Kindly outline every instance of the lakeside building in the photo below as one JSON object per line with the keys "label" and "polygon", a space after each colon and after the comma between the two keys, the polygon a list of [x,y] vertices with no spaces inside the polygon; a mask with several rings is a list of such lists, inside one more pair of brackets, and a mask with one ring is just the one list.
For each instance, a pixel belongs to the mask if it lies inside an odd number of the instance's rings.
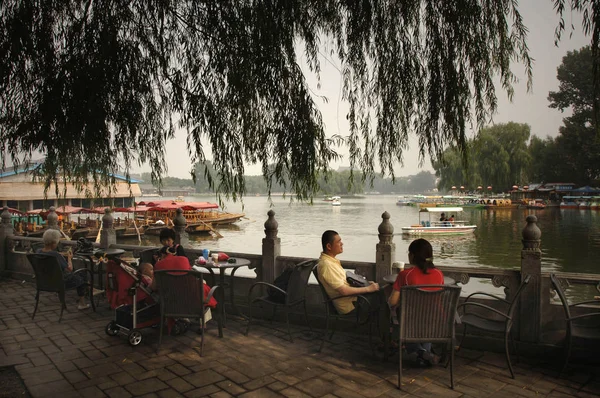
{"label": "lakeside building", "polygon": [[[117,174],[111,174],[116,180],[113,192],[111,192],[110,197],[90,197],[89,193],[94,191],[92,186],[85,186],[79,190],[72,183],[66,183],[65,197],[53,197],[54,188],[50,187],[45,196],[43,181],[33,181],[33,172],[43,165],[43,161],[35,161],[15,167],[10,167],[0,173],[0,205],[20,210],[24,212],[36,209],[47,209],[51,206],[71,206],[89,208],[100,206],[129,207],[134,205],[135,198],[141,196],[139,184],[142,181]],[[62,181],[59,181],[60,189],[63,189]]]}
{"label": "lakeside building", "polygon": [[537,199],[542,199],[551,203],[560,203],[563,197],[572,194],[575,189],[575,183],[570,183],[557,182],[555,183],[541,183],[531,184],[528,186],[517,187],[510,191],[510,198],[512,202],[519,202]]}

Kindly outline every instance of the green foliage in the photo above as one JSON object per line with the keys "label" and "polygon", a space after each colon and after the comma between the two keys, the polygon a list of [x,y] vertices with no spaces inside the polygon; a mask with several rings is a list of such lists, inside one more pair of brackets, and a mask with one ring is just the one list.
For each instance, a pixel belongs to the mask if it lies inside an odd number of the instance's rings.
{"label": "green foliage", "polygon": [[580,185],[587,185],[600,178],[600,139],[594,126],[595,108],[599,96],[594,90],[594,50],[587,46],[577,51],[568,52],[557,69],[557,78],[559,82],[559,90],[555,92],[550,92],[548,98],[551,108],[555,108],[561,111],[572,110],[572,115],[564,119],[564,126],[560,127],[558,137],[541,142],[531,142],[529,151],[536,151],[532,156],[534,160],[533,170],[540,181],[564,181],[573,182]]}
{"label": "green foliage", "polygon": [[459,150],[455,147],[448,148],[439,159],[432,163],[437,175],[441,179],[438,183],[438,188],[443,191],[451,190],[451,186],[465,186],[466,190],[475,191],[478,185],[486,186],[490,185],[499,191],[506,190],[516,183],[523,183],[527,178],[526,172],[530,161],[530,156],[527,145],[530,135],[530,127],[526,124],[510,123],[500,124],[482,129],[474,139],[467,144],[468,168],[465,169]]}
{"label": "green foliage", "polygon": [[[393,164],[401,162],[410,131],[418,136],[420,156],[439,155],[448,144],[456,145],[462,153],[466,150],[465,125],[482,124],[496,107],[495,76],[499,76],[502,87],[512,96],[511,62],[521,62],[531,80],[531,63],[525,39],[527,32],[514,0],[343,1],[335,0],[209,1],[187,0],[153,0],[122,2],[74,0],[54,2],[7,0],[0,3],[0,141],[3,167],[8,159],[23,163],[39,150],[47,158],[41,177],[56,185],[58,174],[80,186],[92,181],[97,189],[113,182],[109,173],[123,166],[127,174],[134,163],[150,163],[153,180],[159,180],[165,169],[165,144],[179,127],[187,132],[189,155],[193,163],[205,163],[207,150],[212,153],[214,171],[204,176],[214,190],[236,196],[245,193],[244,163],[261,164],[268,192],[280,184],[303,200],[319,189],[319,176],[328,172],[330,162],[337,160],[336,145],[348,145],[351,168],[362,171],[363,180],[374,176],[376,163],[384,174],[393,176]],[[301,52],[308,61],[310,73],[320,76],[320,53],[328,48],[342,63],[343,97],[349,104],[347,137],[326,137],[321,116],[297,58]]]}

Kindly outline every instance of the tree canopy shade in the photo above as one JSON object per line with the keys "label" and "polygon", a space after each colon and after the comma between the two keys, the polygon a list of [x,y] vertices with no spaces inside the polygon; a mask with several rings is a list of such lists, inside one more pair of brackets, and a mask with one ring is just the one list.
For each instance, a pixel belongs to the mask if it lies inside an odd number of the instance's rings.
{"label": "tree canopy shade", "polygon": [[[98,186],[111,182],[109,172],[124,165],[127,172],[132,164],[150,162],[155,180],[165,172],[165,143],[179,126],[186,130],[191,163],[204,162],[207,150],[211,150],[218,179],[210,180],[219,193],[244,194],[244,163],[261,163],[267,184],[288,182],[286,188],[304,200],[319,188],[318,177],[337,156],[336,144],[348,145],[352,169],[361,169],[364,177],[372,176],[376,168],[393,177],[393,164],[401,163],[410,133],[417,133],[420,155],[440,155],[446,145],[455,144],[462,152],[466,146],[465,129],[470,124],[482,125],[496,108],[495,75],[510,96],[515,78],[510,67],[514,62],[523,63],[530,81],[531,63],[526,42],[527,32],[514,0],[363,0],[359,1],[323,0],[135,0],[124,2],[103,0],[27,1],[5,0],[0,3],[0,140],[3,166],[9,156],[13,162],[28,160],[37,150],[47,156],[43,173],[50,186],[59,176],[81,185],[92,181]],[[321,116],[297,57],[301,52],[307,57],[310,73],[320,74],[320,53],[326,48],[342,62],[343,98],[349,103],[348,136],[327,138]]]}

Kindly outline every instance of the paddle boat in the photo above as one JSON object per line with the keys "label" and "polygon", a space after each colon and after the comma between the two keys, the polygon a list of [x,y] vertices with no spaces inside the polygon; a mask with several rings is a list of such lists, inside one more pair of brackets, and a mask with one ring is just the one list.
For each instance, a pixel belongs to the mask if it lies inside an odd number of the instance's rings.
{"label": "paddle boat", "polygon": [[402,227],[402,234],[411,236],[428,235],[463,235],[473,233],[477,227],[476,225],[467,225],[465,221],[456,220],[452,221],[439,221],[442,212],[447,216],[460,214],[464,211],[462,207],[428,207],[422,208],[419,212],[419,223],[406,227]]}
{"label": "paddle boat", "polygon": [[341,206],[341,197],[339,196],[333,196],[331,202],[332,206]]}

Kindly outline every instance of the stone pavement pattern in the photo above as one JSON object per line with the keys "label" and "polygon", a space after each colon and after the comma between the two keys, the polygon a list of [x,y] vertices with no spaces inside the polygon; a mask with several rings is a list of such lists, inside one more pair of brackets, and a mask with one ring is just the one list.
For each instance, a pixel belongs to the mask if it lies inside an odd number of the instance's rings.
{"label": "stone pavement pattern", "polygon": [[222,339],[217,338],[216,327],[208,328],[203,357],[199,355],[199,336],[192,329],[182,336],[164,336],[161,351],[155,352],[158,335],[157,329],[144,329],[144,342],[136,347],[130,347],[124,336],[110,337],[103,330],[114,314],[103,301],[97,313],[76,311],[75,295],[67,295],[68,310],[58,324],[59,302],[55,294],[42,293],[35,321],[31,320],[35,291],[33,284],[9,280],[0,280],[0,366],[15,366],[32,396],[88,397],[227,397],[231,396],[252,397],[401,397],[405,396],[428,397],[592,397],[600,394],[600,376],[597,368],[573,369],[564,377],[556,379],[556,372],[539,364],[522,362],[516,365],[517,379],[511,379],[502,354],[462,350],[457,355],[455,366],[455,391],[449,388],[449,370],[440,366],[424,369],[406,368],[404,375],[404,392],[397,389],[397,357],[385,362],[373,357],[364,336],[338,333],[333,344],[327,344],[322,353],[317,353],[320,339],[303,328],[295,328],[295,343],[288,343],[286,333],[273,329],[277,324],[252,327],[250,337],[243,336],[245,325],[241,322],[229,322]]}

